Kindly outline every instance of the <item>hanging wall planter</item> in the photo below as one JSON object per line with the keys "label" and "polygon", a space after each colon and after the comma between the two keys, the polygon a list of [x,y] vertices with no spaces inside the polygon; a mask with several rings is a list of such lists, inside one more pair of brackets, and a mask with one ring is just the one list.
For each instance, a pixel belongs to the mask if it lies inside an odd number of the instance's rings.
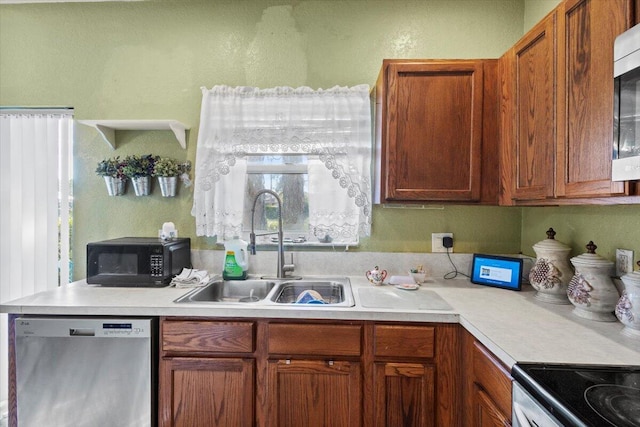
{"label": "hanging wall planter", "polygon": [[148,196],[150,193],[150,176],[142,176],[140,177],[135,177],[131,178],[134,190],[136,196]]}
{"label": "hanging wall planter", "polygon": [[124,195],[125,191],[126,179],[122,178],[107,176],[103,176],[107,187],[108,195],[111,196],[119,196]]}
{"label": "hanging wall planter", "polygon": [[181,163],[174,159],[165,157],[158,157],[154,163],[153,176],[157,176],[161,191],[163,197],[176,197],[178,177],[180,177],[185,184],[185,186],[188,186],[187,182],[189,178],[188,174],[191,166],[189,162]]}
{"label": "hanging wall planter", "polygon": [[178,178],[175,176],[158,176],[158,181],[161,191],[162,197],[176,197],[177,182]]}
{"label": "hanging wall planter", "polygon": [[109,196],[119,196],[124,194],[126,189],[126,177],[123,172],[123,162],[120,161],[119,157],[115,157],[110,159],[105,159],[99,162],[96,169],[96,174],[103,177],[106,184]]}
{"label": "hanging wall planter", "polygon": [[135,155],[127,156],[124,161],[123,173],[132,181],[136,196],[148,196],[150,193],[150,180],[157,157],[150,154],[141,156]]}

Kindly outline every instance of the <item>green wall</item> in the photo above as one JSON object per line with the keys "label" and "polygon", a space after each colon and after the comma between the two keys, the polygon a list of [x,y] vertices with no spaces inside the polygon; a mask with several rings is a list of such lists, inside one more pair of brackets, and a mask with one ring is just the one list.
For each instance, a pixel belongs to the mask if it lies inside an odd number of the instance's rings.
{"label": "green wall", "polygon": [[546,230],[551,227],[557,232],[555,239],[571,247],[573,257],[586,252],[585,247],[589,241],[593,241],[598,247],[596,252],[607,259],[614,260],[616,248],[633,250],[636,262],[640,257],[640,205],[615,205],[613,206],[572,206],[527,208],[523,209],[522,222],[522,252],[531,255],[535,255],[532,245],[546,237]]}
{"label": "green wall", "polygon": [[524,0],[524,5],[525,9],[524,16],[524,26],[523,24],[524,33],[528,32],[531,28],[545,16],[561,2],[561,0]]}
{"label": "green wall", "polygon": [[[209,1],[175,1],[0,5],[0,105],[75,107],[75,119],[178,119],[190,127],[186,151],[181,149],[170,132],[117,131],[118,148],[114,152],[91,127],[75,125],[74,169],[74,238],[76,277],[81,277],[84,270],[84,245],[90,241],[126,235],[154,235],[164,221],[175,221],[181,236],[193,237],[195,248],[214,248],[214,239],[195,238],[191,209],[193,189],[181,187],[175,199],[162,199],[156,187],[151,197],[136,198],[131,187],[124,197],[108,197],[103,181],[93,173],[98,161],[109,156],[151,153],[194,161],[202,88],[219,84],[270,87],[279,85],[321,87],[374,83],[383,58],[497,58],[523,34],[524,17],[542,13],[534,0],[354,0],[336,1],[215,0]],[[456,252],[483,252],[508,253],[530,248],[530,240],[539,241],[526,231],[538,227],[531,223],[536,209],[459,206],[436,206],[425,209],[395,209],[375,205],[373,233],[356,251],[429,252],[432,232],[454,232]],[[561,207],[555,216],[570,224],[568,217],[589,217],[584,207],[567,214]],[[622,215],[615,207],[610,216],[614,219]]]}

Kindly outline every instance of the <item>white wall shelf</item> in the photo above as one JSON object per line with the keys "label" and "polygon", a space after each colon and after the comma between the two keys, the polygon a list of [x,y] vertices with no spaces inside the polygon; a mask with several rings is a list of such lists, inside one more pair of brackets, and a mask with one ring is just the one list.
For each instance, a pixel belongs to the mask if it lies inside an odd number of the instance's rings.
{"label": "white wall shelf", "polygon": [[186,132],[189,128],[184,124],[176,120],[78,120],[79,123],[95,128],[101,135],[105,141],[115,150],[117,145],[115,135],[115,130],[172,130],[178,142],[183,149],[186,149]]}

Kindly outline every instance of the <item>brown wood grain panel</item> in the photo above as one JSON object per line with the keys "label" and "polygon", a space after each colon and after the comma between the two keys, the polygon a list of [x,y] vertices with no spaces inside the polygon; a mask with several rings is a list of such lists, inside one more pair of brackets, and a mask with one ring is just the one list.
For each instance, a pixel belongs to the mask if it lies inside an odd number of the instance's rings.
{"label": "brown wood grain panel", "polygon": [[385,200],[408,201],[446,200],[451,201],[480,201],[481,190],[482,132],[483,96],[483,62],[479,60],[472,61],[384,60],[383,65],[383,75],[386,97],[383,102],[382,129],[383,173],[383,192]]}
{"label": "brown wood grain panel", "polygon": [[254,397],[254,359],[176,358],[161,361],[160,394],[160,425],[178,427],[253,426],[255,409]]}
{"label": "brown wood grain panel", "polygon": [[383,325],[375,325],[374,340],[374,355],[378,357],[383,356],[413,357],[420,358],[433,358],[435,351],[435,327],[415,326]]}
{"label": "brown wood grain panel", "polygon": [[484,78],[483,89],[482,134],[482,159],[480,164],[481,190],[480,202],[483,204],[494,205],[499,203],[500,181],[500,89],[501,84],[499,60],[484,60],[483,65],[483,74]]}
{"label": "brown wood grain panel", "polygon": [[273,360],[268,363],[268,383],[269,421],[267,425],[281,427],[318,426],[357,427],[362,425],[362,380],[360,363],[340,361],[280,360]]}
{"label": "brown wood grain panel", "polygon": [[388,426],[404,426],[427,427],[435,426],[435,366],[411,363],[375,363],[374,394],[375,417],[373,426],[383,427]]}
{"label": "brown wood grain panel", "polygon": [[554,196],[556,123],[555,104],[555,75],[556,71],[555,48],[556,14],[551,14],[533,28],[514,46],[513,85],[514,114],[511,118],[516,125],[512,136],[515,156],[512,160],[514,179],[511,193],[514,199],[542,199]]}
{"label": "brown wood grain panel", "polygon": [[508,370],[479,342],[475,342],[473,349],[473,371],[475,382],[481,386],[490,396],[500,410],[505,414],[511,414],[511,397],[512,387],[511,383],[512,379]]}
{"label": "brown wood grain panel", "polygon": [[557,197],[570,197],[625,195],[628,189],[624,182],[611,182],[611,167],[613,135],[613,44],[616,36],[630,27],[633,19],[632,0],[593,1],[589,0],[568,0],[560,5],[559,26],[563,31],[558,34],[558,113],[560,126],[558,132]]}
{"label": "brown wood grain panel", "polygon": [[511,418],[506,416],[505,416],[486,393],[481,389],[476,387],[474,395],[474,406],[473,410],[474,414],[474,427],[511,427]]}
{"label": "brown wood grain panel", "polygon": [[254,351],[254,322],[236,322],[200,320],[196,321],[178,320],[164,320],[161,327],[161,343],[163,352],[178,352],[239,353],[250,353]]}
{"label": "brown wood grain panel", "polygon": [[463,391],[461,373],[461,357],[462,351],[461,342],[459,338],[460,325],[456,324],[438,324],[436,332],[436,354],[435,363],[437,371],[436,380],[436,426],[457,426],[461,425],[462,419],[462,414],[459,409],[463,399]]}
{"label": "brown wood grain panel", "polygon": [[499,105],[500,111],[500,136],[499,147],[500,179],[499,202],[500,206],[510,206],[514,204],[513,195],[515,188],[515,163],[516,159],[515,142],[515,103],[514,99],[515,95],[515,49],[511,48],[499,59],[500,93]]}
{"label": "brown wood grain panel", "polygon": [[362,330],[362,325],[301,324],[270,323],[268,327],[268,354],[293,355],[347,356],[360,356],[361,352]]}

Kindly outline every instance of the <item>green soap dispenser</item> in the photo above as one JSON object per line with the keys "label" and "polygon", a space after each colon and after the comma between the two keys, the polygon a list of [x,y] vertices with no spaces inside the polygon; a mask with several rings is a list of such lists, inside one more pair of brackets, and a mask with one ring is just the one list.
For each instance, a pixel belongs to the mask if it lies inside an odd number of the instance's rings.
{"label": "green soap dispenser", "polygon": [[248,265],[247,252],[248,244],[237,236],[235,236],[232,240],[225,242],[225,257],[223,269],[223,280],[243,280],[247,278],[248,274]]}

